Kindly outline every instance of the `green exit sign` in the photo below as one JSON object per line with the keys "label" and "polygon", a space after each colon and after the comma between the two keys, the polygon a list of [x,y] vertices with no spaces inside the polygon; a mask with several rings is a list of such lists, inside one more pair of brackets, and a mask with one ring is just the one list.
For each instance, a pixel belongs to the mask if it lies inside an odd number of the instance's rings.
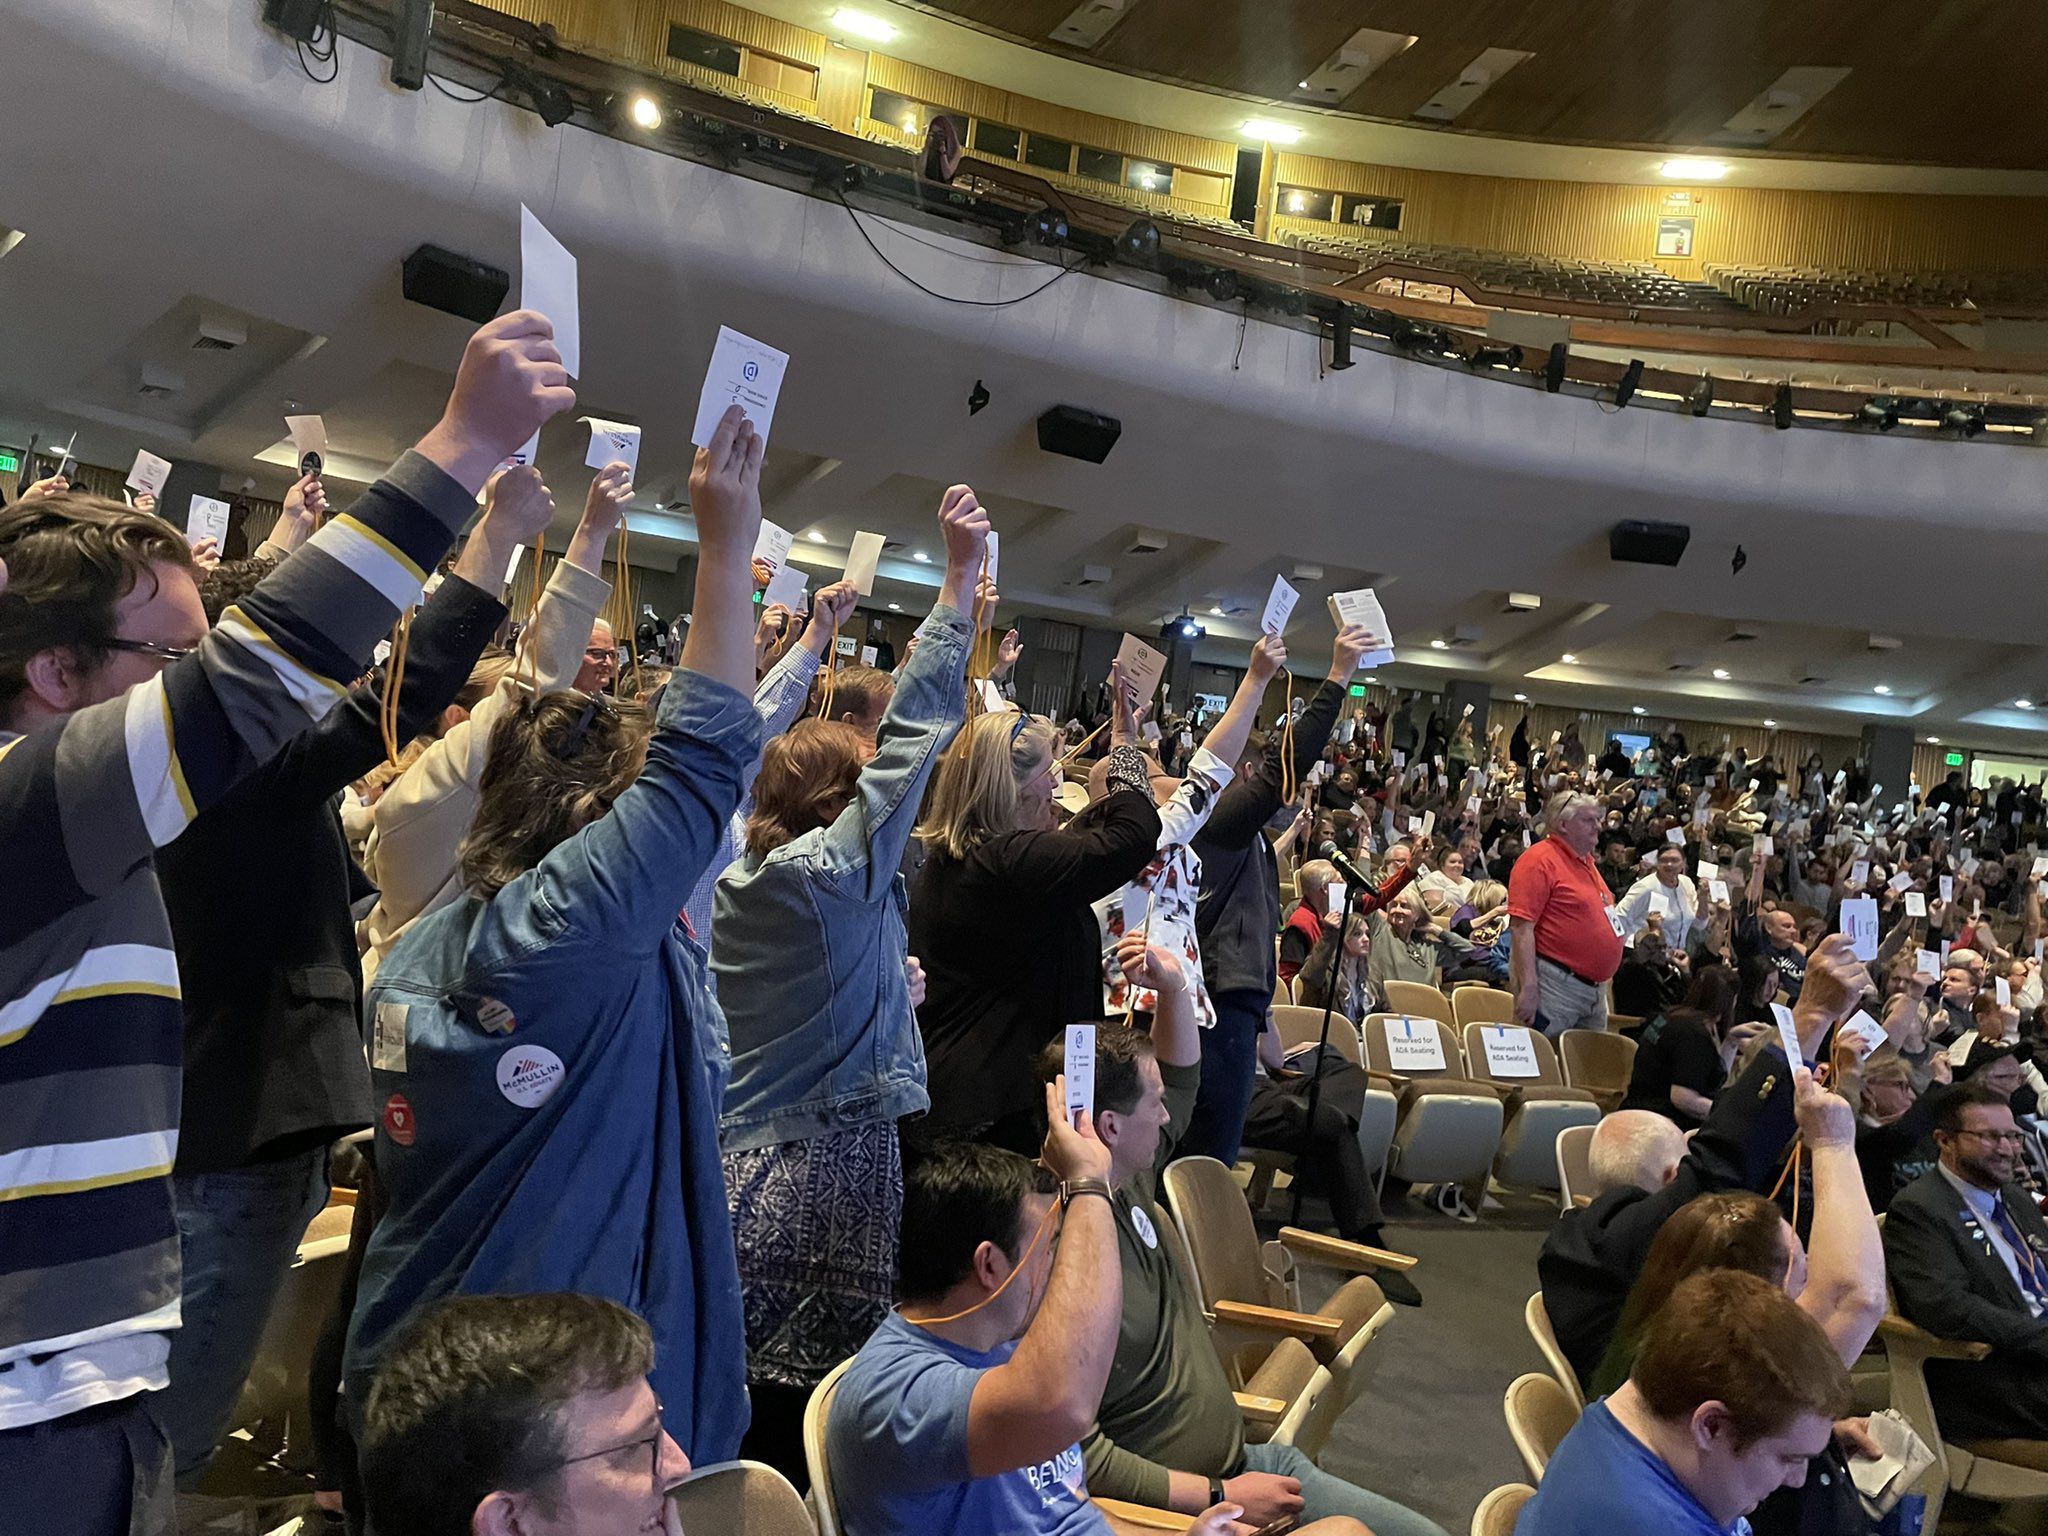
{"label": "green exit sign", "polygon": [[1962,767],[1964,763],[1964,755],[1959,752],[1952,751],[1945,754],[1945,765],[1949,767]]}
{"label": "green exit sign", "polygon": [[1362,684],[1353,683],[1349,689],[1349,696],[1356,698],[1364,698],[1367,694],[1367,688]]}
{"label": "green exit sign", "polygon": [[5,450],[0,450],[0,473],[17,473],[21,468],[22,461],[20,455],[16,452]]}

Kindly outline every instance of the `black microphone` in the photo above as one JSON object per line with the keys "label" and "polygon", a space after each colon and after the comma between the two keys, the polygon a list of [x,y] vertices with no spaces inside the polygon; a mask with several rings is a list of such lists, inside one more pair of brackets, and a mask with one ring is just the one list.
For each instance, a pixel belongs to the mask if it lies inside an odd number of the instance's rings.
{"label": "black microphone", "polygon": [[1379,891],[1377,884],[1346,855],[1332,846],[1324,855],[1344,878],[1349,893],[1378,897]]}

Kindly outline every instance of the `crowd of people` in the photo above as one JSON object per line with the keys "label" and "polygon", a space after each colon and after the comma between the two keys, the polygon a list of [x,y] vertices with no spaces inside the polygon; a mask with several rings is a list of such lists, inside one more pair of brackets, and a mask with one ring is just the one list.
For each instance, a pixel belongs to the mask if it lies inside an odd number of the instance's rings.
{"label": "crowd of people", "polygon": [[[1192,1279],[1160,1234],[1159,1179],[1170,1158],[1283,1151],[1395,1303],[1422,1305],[1385,1225],[1405,1187],[1368,1166],[1358,1133],[1370,1077],[1344,1050],[1283,1045],[1271,1006],[1289,995],[1357,1028],[1402,984],[1498,986],[1522,1025],[1550,1036],[1635,1021],[1634,1080],[1593,1136],[1597,1197],[1549,1233],[1539,1272],[1555,1335],[1593,1403],[1562,1446],[1521,1527],[1536,1536],[1653,1519],[1655,1529],[1813,1529],[1808,1467],[1870,1452],[1846,1385],[1893,1288],[1906,1317],[1992,1351],[1933,1372],[1944,1426],[1981,1437],[2048,1438],[2048,1225],[2043,1225],[2041,788],[1950,783],[1885,801],[1859,770],[1688,751],[1674,730],[1638,757],[1559,736],[1353,706],[1350,685],[1375,637],[1342,627],[1313,689],[1258,731],[1287,644],[1264,634],[1215,719],[1164,716],[1114,668],[1094,734],[1016,708],[1017,633],[996,634],[987,509],[961,484],[937,508],[944,574],[918,635],[885,668],[838,663],[855,587],[826,584],[803,613],[757,609],[762,441],[739,406],[722,417],[689,477],[698,548],[689,624],[619,655],[603,555],[633,493],[626,464],[603,467],[529,613],[507,611],[507,573],[556,512],[540,473],[505,461],[574,398],[545,318],[520,310],[474,334],[440,420],[348,509],[307,474],[254,554],[221,560],[154,513],[40,480],[0,511],[0,850],[18,877],[0,931],[0,1527],[55,1532],[165,1531],[219,1449],[297,1245],[345,1166],[355,1205],[347,1275],[306,1386],[323,1507],[351,1531],[418,1536],[672,1529],[665,1493],[695,1465],[751,1456],[807,1485],[806,1411],[833,1382],[822,1455],[849,1534],[1110,1530],[1100,1498],[1166,1512],[1203,1536],[1281,1529],[1442,1536],[1434,1521],[1247,1430]],[[1064,1052],[1070,1025],[1095,1026],[1088,1102],[1070,1111]]]}

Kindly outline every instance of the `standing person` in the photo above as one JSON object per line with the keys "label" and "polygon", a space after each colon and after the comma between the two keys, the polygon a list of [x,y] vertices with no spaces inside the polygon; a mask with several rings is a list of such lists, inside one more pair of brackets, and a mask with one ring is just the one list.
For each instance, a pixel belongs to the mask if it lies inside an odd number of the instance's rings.
{"label": "standing person", "polygon": [[35,1510],[41,1534],[93,1536],[170,1522],[169,1448],[144,1395],[163,1388],[180,1299],[172,1168],[179,1126],[181,1008],[172,939],[152,855],[342,698],[469,516],[489,470],[574,398],[545,318],[524,310],[488,322],[469,340],[442,420],[344,515],[333,519],[209,631],[184,535],[155,517],[86,496],[32,497],[0,512],[0,867],[25,872],[0,914],[0,1087],[10,1156],[0,1177],[0,1247],[9,1270],[0,1330],[0,1482],[9,1511]]}
{"label": "standing person", "polygon": [[369,1381],[400,1323],[417,1307],[453,1293],[582,1291],[619,1301],[647,1318],[658,1345],[653,1377],[669,1433],[701,1462],[730,1459],[745,1427],[744,1329],[717,1137],[723,1030],[700,957],[677,914],[713,849],[760,743],[754,708],[750,556],[758,531],[761,440],[735,405],[697,455],[689,483],[700,548],[689,639],[649,735],[641,707],[575,691],[545,695],[508,714],[494,730],[477,819],[462,849],[468,895],[417,923],[386,959],[366,999],[375,1094],[382,1103],[374,1160],[390,1204],[367,1249],[343,1367],[346,1416],[356,1428]]}
{"label": "standing person", "polygon": [[1590,795],[1566,790],[1553,798],[1545,811],[1546,838],[1516,861],[1509,887],[1512,974],[1516,1018],[1554,1038],[1569,1028],[1607,1029],[1607,1014],[1603,988],[1619,967],[1622,947],[1619,918],[1608,903],[1608,893],[1592,857],[1603,817],[1600,802]]}
{"label": "standing person", "polygon": [[[183,1125],[173,1172],[183,1280],[182,1325],[171,1343],[170,1384],[156,1404],[176,1457],[179,1484],[193,1487],[222,1439],[262,1338],[273,1301],[308,1224],[329,1198],[328,1151],[335,1139],[370,1126],[374,1116],[360,1027],[361,980],[351,905],[354,872],[335,801],[348,784],[386,758],[379,691],[363,686],[203,814],[158,859],[184,991]],[[398,706],[398,736],[407,740],[438,716],[468,680],[473,665],[507,613],[496,592],[514,547],[544,530],[553,502],[542,497],[494,505],[412,624]],[[215,623],[224,604],[210,576],[200,595]]]}
{"label": "standing person", "polygon": [[918,1022],[927,1057],[930,1130],[975,1136],[1023,1152],[1036,1147],[1040,1093],[1031,1068],[1036,1052],[1070,1023],[1101,1018],[1100,930],[1091,903],[1131,881],[1153,858],[1162,823],[1151,794],[1149,764],[1139,749],[1131,691],[1113,668],[1109,794],[1060,827],[1053,825],[1052,797],[1060,778],[1057,728],[1043,717],[1006,711],[980,716],[959,733],[939,764],[916,835],[928,850],[909,902],[908,941],[928,980]]}
{"label": "standing person", "polygon": [[[897,870],[933,767],[962,724],[974,588],[989,521],[969,488],[947,490],[938,515],[947,557],[945,580],[872,744],[853,725],[807,719],[764,749],[742,856],[718,878],[713,971],[731,1040],[733,1069],[721,1127],[725,1181],[746,1308],[751,1428],[741,1450],[804,1485],[803,1416],[812,1388],[866,1339],[887,1311],[895,1279],[903,1183],[896,1120],[928,1109]],[[815,957],[815,964],[790,965],[792,953]]]}
{"label": "standing person", "polygon": [[1623,923],[1625,943],[1633,944],[1654,916],[1661,920],[1661,931],[1667,948],[1682,953],[1687,949],[1692,928],[1699,919],[1699,897],[1694,881],[1686,875],[1684,847],[1667,843],[1656,854],[1653,870],[1631,884],[1616,906]]}
{"label": "standing person", "polygon": [[[1263,830],[1287,801],[1282,778],[1282,739],[1277,735],[1261,747],[1248,748],[1234,780],[1219,798],[1207,824],[1191,845],[1203,866],[1195,920],[1206,989],[1216,1011],[1216,1024],[1201,1035],[1205,1066],[1201,1092],[1181,1146],[1182,1155],[1208,1155],[1234,1164],[1255,1073],[1255,1051],[1277,983],[1274,937],[1281,923],[1277,867]],[[1293,725],[1294,760],[1305,765],[1319,758],[1371,637],[1364,627],[1346,625],[1336,637],[1330,670]]]}

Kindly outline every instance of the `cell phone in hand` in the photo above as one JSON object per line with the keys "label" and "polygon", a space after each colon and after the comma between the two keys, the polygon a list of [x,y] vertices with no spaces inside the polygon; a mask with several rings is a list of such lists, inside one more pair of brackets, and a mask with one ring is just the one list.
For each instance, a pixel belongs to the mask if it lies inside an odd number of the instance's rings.
{"label": "cell phone in hand", "polygon": [[1297,1528],[1297,1519],[1292,1516],[1282,1516],[1260,1527],[1254,1532],[1252,1536],[1285,1536]]}

